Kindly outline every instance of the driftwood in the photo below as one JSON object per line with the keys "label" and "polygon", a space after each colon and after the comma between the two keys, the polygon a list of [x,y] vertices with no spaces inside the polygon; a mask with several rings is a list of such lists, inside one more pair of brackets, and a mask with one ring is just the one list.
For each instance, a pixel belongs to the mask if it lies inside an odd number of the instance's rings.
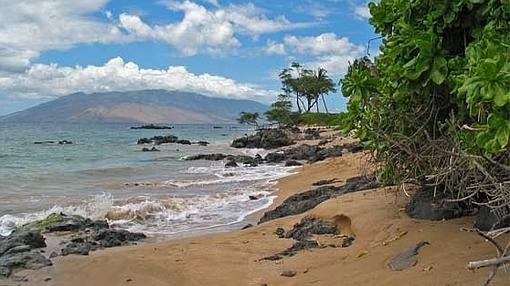
{"label": "driftwood", "polygon": [[500,266],[510,262],[510,256],[506,256],[504,257],[496,258],[484,260],[469,262],[468,267],[468,269],[472,270],[493,266]]}
{"label": "driftwood", "polygon": [[488,279],[481,286],[488,286],[495,277],[500,267],[504,266],[508,263],[510,263],[510,255],[508,255],[510,248],[510,241],[503,250],[502,246],[494,239],[498,236],[509,231],[510,229],[506,228],[499,232],[494,233],[494,231],[485,233],[477,229],[471,230],[466,230],[472,232],[476,232],[480,236],[492,244],[496,248],[497,252],[497,257],[490,259],[469,262],[467,268],[471,270],[474,270],[487,267],[493,267],[493,269],[489,275]]}

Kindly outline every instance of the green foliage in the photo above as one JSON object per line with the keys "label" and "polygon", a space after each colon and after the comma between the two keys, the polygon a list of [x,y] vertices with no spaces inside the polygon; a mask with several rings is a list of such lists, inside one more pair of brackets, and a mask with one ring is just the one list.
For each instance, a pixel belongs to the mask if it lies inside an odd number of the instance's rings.
{"label": "green foliage", "polygon": [[292,125],[296,124],[295,120],[295,116],[293,116],[292,111],[292,103],[284,96],[280,96],[278,100],[271,105],[271,109],[265,113],[267,120],[271,122],[276,122],[281,125]]}
{"label": "green foliage", "polygon": [[299,112],[305,111],[310,112],[315,107],[319,112],[319,99],[322,99],[324,106],[327,112],[327,106],[324,99],[324,95],[336,91],[335,84],[331,78],[327,75],[327,71],[321,67],[316,70],[305,69],[298,63],[293,63],[290,68],[285,69],[279,74],[282,84],[282,89],[284,93],[284,97],[289,98],[293,97]]}
{"label": "green foliage", "polygon": [[[381,53],[373,63],[367,58],[356,60],[349,68],[347,75],[341,81],[343,95],[349,98],[347,118],[347,129],[356,131],[359,137],[371,147],[378,160],[384,163],[381,174],[388,181],[410,171],[404,160],[409,160],[410,152],[398,144],[405,138],[417,150],[429,140],[447,137],[457,141],[463,152],[491,157],[510,147],[510,0],[449,0],[382,0],[377,3],[370,3],[371,23],[383,38]],[[428,174],[412,174],[418,176]]]}
{"label": "green foliage", "polygon": [[260,117],[259,113],[255,112],[256,113],[246,112],[241,112],[240,115],[241,116],[237,119],[240,124],[244,124],[256,126],[258,127],[259,126],[258,121],[260,118]]}

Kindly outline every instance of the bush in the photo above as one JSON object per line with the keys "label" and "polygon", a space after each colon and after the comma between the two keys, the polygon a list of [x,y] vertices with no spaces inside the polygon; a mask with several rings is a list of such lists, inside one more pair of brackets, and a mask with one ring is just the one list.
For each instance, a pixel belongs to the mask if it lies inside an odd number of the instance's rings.
{"label": "bush", "polygon": [[373,151],[374,157],[380,164],[379,178],[387,183],[417,182],[435,185],[438,190],[452,191],[455,197],[485,202],[490,201],[496,213],[509,213],[510,167],[510,7],[509,2],[492,0],[487,1],[457,0],[450,1],[430,0],[403,1],[382,0],[369,6],[372,17],[370,22],[382,37],[381,54],[372,62],[369,58],[358,59],[349,67],[347,75],[341,82],[343,95],[349,97],[348,110],[345,121],[348,129],[356,131],[358,137]]}

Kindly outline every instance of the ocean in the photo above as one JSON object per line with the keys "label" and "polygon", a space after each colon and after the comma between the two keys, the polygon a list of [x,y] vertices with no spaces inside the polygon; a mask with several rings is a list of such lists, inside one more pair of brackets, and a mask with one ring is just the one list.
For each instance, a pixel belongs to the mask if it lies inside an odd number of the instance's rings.
{"label": "ocean", "polygon": [[[254,131],[248,127],[239,125],[175,125],[173,130],[132,130],[128,124],[35,124],[18,123],[14,124],[0,124],[0,235],[8,235],[15,228],[28,222],[43,218],[52,213],[76,214],[93,219],[107,219],[113,226],[133,231],[140,231],[150,235],[172,235],[195,231],[226,227],[241,223],[248,215],[271,205],[274,198],[269,191],[275,180],[291,173],[294,169],[277,165],[263,165],[255,167],[224,168],[224,162],[198,161],[187,161],[182,159],[188,155],[213,153],[263,155],[265,150],[241,150],[230,148],[229,143],[235,138]],[[135,144],[139,138],[157,135],[174,135],[182,139],[211,142],[210,146],[168,144],[157,146],[162,152],[141,152],[143,146]],[[70,140],[74,143],[61,145],[56,143],[38,144],[33,142]],[[249,195],[261,197],[257,200],[250,200]]]}

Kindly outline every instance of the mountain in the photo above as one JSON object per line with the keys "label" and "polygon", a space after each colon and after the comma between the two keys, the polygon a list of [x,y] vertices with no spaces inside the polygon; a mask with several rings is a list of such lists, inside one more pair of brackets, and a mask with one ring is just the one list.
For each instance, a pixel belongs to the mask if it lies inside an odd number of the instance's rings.
{"label": "mountain", "polygon": [[0,122],[97,122],[118,123],[122,122],[131,123],[225,123],[234,122],[241,111],[264,113],[269,107],[265,105],[251,100],[241,100],[214,98],[194,93],[177,91],[155,90],[145,90],[141,91],[96,93],[90,94],[76,93],[53,100],[19,112],[0,117]]}

